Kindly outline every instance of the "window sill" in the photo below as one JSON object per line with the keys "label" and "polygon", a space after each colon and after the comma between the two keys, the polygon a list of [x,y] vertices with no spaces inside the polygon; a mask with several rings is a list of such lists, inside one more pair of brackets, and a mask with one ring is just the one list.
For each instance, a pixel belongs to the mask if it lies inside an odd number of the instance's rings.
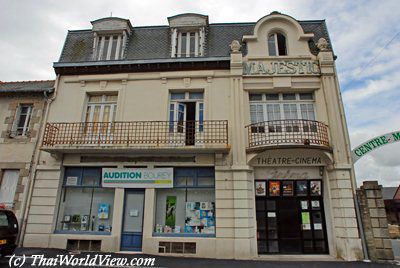
{"label": "window sill", "polygon": [[86,235],[104,235],[108,236],[111,235],[111,232],[92,231],[79,231],[61,230],[56,230],[55,229],[54,234],[69,234]]}
{"label": "window sill", "polygon": [[157,233],[153,232],[153,237],[198,237],[203,238],[201,237],[208,238],[215,238],[215,234],[205,234],[187,233]]}

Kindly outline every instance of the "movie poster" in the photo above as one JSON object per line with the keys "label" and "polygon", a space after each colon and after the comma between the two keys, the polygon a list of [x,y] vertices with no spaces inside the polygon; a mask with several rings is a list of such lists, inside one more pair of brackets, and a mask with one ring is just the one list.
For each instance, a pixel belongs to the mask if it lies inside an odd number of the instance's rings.
{"label": "movie poster", "polygon": [[280,196],[280,182],[278,181],[269,181],[269,196]]}
{"label": "movie poster", "polygon": [[296,181],[296,194],[299,196],[307,196],[308,192],[307,181]]}
{"label": "movie poster", "polygon": [[294,192],[293,181],[283,181],[282,184],[282,195],[285,196],[293,196],[294,194]]}
{"label": "movie poster", "polygon": [[311,181],[310,183],[310,187],[311,195],[316,196],[321,196],[321,181]]}
{"label": "movie poster", "polygon": [[256,180],[255,185],[256,196],[266,196],[266,182],[264,181],[257,181]]}
{"label": "movie poster", "polygon": [[176,196],[167,196],[166,203],[166,214],[165,225],[170,227],[173,228],[175,227],[176,217]]}

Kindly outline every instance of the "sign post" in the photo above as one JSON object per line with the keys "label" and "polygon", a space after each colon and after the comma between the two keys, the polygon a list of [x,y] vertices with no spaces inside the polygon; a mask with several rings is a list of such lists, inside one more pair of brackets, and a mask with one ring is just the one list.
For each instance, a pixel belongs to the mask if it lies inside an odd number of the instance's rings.
{"label": "sign post", "polygon": [[400,141],[400,131],[396,131],[394,132],[388,133],[374,138],[367,141],[358,146],[354,149],[352,151],[352,155],[353,163],[354,163],[369,152],[388,144]]}

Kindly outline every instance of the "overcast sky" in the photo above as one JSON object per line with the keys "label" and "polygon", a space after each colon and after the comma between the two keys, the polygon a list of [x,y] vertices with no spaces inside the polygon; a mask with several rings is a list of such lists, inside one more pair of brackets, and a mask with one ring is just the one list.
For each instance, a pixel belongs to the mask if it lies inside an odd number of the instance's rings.
{"label": "overcast sky", "polygon": [[[166,25],[168,16],[189,12],[209,15],[209,23],[226,22],[254,22],[273,11],[277,11],[290,15],[299,20],[326,19],[334,51],[338,57],[336,61],[351,139],[352,148],[374,136],[400,129],[400,0],[368,1],[340,1],[336,0],[308,1],[263,0],[257,1],[229,0],[215,1],[206,0],[196,1],[184,0],[178,1],[158,0],[135,1],[131,0],[119,1],[98,0],[94,1],[80,0],[59,1],[43,0],[30,1],[0,0],[0,81],[27,80],[54,79],[52,63],[58,60],[67,31],[75,29],[91,29],[90,21],[110,15],[130,19],[133,26],[156,25]],[[394,186],[400,184],[400,142],[378,150],[359,160],[356,165],[356,172],[358,183],[364,180],[378,180],[385,186]]]}

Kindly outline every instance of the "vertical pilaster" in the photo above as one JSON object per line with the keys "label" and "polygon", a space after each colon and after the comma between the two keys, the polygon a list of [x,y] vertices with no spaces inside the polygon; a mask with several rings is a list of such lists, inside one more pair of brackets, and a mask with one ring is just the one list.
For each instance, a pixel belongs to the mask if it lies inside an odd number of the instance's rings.
{"label": "vertical pilaster", "polygon": [[318,55],[321,72],[321,91],[319,95],[324,96],[324,103],[326,107],[327,121],[330,137],[330,145],[333,151],[333,162],[327,171],[327,178],[329,182],[329,187],[331,199],[331,206],[333,221],[333,233],[335,237],[336,251],[337,257],[349,260],[358,260],[363,258],[361,242],[358,228],[358,224],[356,215],[355,198],[356,181],[354,175],[353,167],[350,156],[350,149],[349,138],[340,91],[338,84],[334,62],[333,53],[324,49]]}

